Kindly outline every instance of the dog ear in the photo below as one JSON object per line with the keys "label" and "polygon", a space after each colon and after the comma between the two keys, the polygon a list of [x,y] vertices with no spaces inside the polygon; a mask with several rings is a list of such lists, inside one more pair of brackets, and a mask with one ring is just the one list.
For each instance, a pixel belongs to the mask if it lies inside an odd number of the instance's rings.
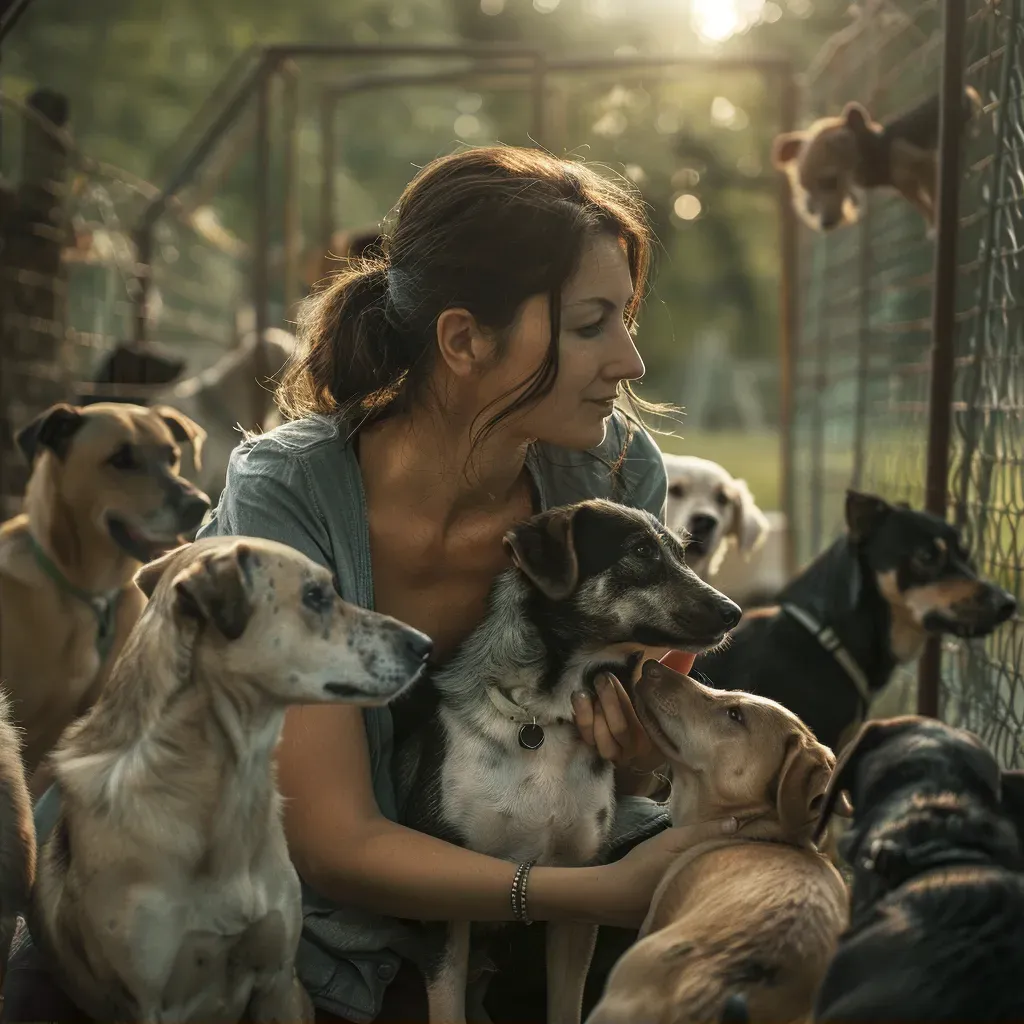
{"label": "dog ear", "polygon": [[514,565],[528,577],[540,591],[553,600],[564,600],[575,590],[578,580],[578,562],[574,544],[573,523],[578,505],[552,510],[516,526],[505,535],[504,544]]}
{"label": "dog ear", "polygon": [[772,150],[772,163],[776,168],[781,170],[797,159],[808,135],[804,132],[791,132],[778,135],[773,141]]}
{"label": "dog ear", "polygon": [[156,559],[143,565],[136,573],[134,577],[134,583],[147,599],[151,598],[155,589],[171,562],[181,553],[184,548],[192,546],[189,543],[173,549]]}
{"label": "dog ear", "polygon": [[851,489],[846,492],[845,518],[850,538],[855,544],[866,540],[878,527],[887,515],[892,511],[892,507],[883,499],[877,496],[863,493]]}
{"label": "dog ear", "polygon": [[790,745],[780,770],[776,796],[776,807],[779,820],[786,835],[797,837],[814,827],[826,794],[835,759],[827,747],[797,735],[790,738]]}
{"label": "dog ear", "polygon": [[78,410],[65,403],[59,403],[49,408],[20,430],[16,436],[18,446],[27,462],[32,465],[39,448],[43,447],[53,451],[62,461],[66,456],[71,440],[84,423],[84,418]]}
{"label": "dog ear", "polygon": [[736,538],[739,550],[746,554],[753,552],[765,541],[769,528],[768,519],[756,504],[752,494],[745,480],[735,479],[732,485],[732,501],[734,508],[734,516],[731,532]]}
{"label": "dog ear", "polygon": [[153,407],[153,411],[157,413],[169,428],[175,440],[181,443],[191,443],[193,450],[193,459],[197,470],[201,469],[201,458],[203,447],[207,434],[203,428],[181,412],[171,407],[162,405]]}
{"label": "dog ear", "polygon": [[237,640],[242,636],[252,616],[253,602],[252,566],[255,555],[245,543],[237,543],[226,551],[218,551],[200,559],[182,571],[173,581],[179,608],[187,615],[211,623],[227,640]]}
{"label": "dog ear", "polygon": [[856,773],[864,756],[878,749],[882,744],[916,723],[918,719],[912,715],[884,720],[872,720],[865,723],[858,733],[841,754],[832,773],[821,805],[819,818],[811,841],[818,843],[834,813],[849,814],[855,810],[844,797],[844,792],[852,787]]}
{"label": "dog ear", "polygon": [[845,125],[855,133],[860,133],[877,129],[876,125],[867,109],[859,103],[854,101],[846,104],[842,113],[842,118]]}

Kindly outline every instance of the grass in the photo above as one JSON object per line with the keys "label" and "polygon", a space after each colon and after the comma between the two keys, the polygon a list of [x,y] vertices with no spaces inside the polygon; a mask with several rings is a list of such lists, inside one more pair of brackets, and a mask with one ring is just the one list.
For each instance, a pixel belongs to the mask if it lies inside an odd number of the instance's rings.
{"label": "grass", "polygon": [[760,508],[767,510],[778,510],[781,506],[780,483],[781,456],[779,436],[774,433],[751,433],[740,431],[724,431],[702,432],[686,430],[685,424],[676,428],[675,436],[655,434],[655,438],[662,450],[669,453],[702,457],[719,463],[732,475],[746,480]]}

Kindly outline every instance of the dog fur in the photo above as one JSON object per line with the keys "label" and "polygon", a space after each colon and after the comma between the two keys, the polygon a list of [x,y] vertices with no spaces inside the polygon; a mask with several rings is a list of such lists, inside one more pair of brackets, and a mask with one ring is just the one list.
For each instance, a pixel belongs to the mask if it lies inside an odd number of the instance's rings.
{"label": "dog fur", "polygon": [[717,573],[731,542],[746,557],[763,545],[769,529],[768,519],[757,505],[745,481],[732,477],[720,464],[698,457],[663,454],[668,480],[666,525],[680,535],[688,538],[686,553],[687,563],[702,579],[709,580]]}
{"label": "dog fur", "polygon": [[288,855],[272,761],[287,705],[298,703],[384,704],[420,673],[432,647],[428,638],[393,619],[346,604],[336,594],[330,572],[284,544],[251,538],[209,538],[179,549],[140,570],[137,584],[151,599],[126,646],[105,692],[89,714],[68,729],[53,757],[62,804],[59,820],[41,852],[30,926],[69,994],[93,1019],[109,1021],[312,1020],[310,1001],[294,975],[294,960],[301,924],[300,886]]}
{"label": "dog fur", "polygon": [[853,872],[850,928],[843,936],[817,998],[813,1020],[823,1022],[1024,1021],[1024,851],[1021,844],[1020,798],[1024,781],[1020,773],[1002,773],[994,757],[975,735],[934,720],[910,716],[867,723],[837,765],[823,809],[819,830],[827,825],[834,800],[848,790],[853,804],[853,821],[839,845]]}
{"label": "dog fur", "polygon": [[0,689],[0,983],[6,973],[6,964],[17,924],[17,915],[27,911],[36,869],[36,839],[31,803],[21,756],[21,733],[13,724],[8,697]]}
{"label": "dog fur", "polygon": [[672,777],[670,808],[674,826],[734,815],[741,824],[735,835],[704,843],[684,853],[667,872],[655,894],[639,940],[621,959],[610,974],[604,995],[587,1024],[703,1024],[736,1015],[737,996],[744,1004],[745,1020],[775,1024],[806,1019],[840,934],[847,924],[846,888],[836,869],[810,842],[836,758],[791,712],[771,700],[743,693],[713,690],[656,662],[647,661],[636,689],[638,715],[668,760]]}
{"label": "dog fur", "polygon": [[[884,124],[877,123],[860,103],[848,102],[841,115],[819,119],[806,130],[782,134],[774,139],[772,159],[775,167],[788,175],[795,211],[814,230],[827,231],[858,221],[865,189],[888,188],[899,192],[923,217],[930,230],[934,227],[937,178],[937,155],[940,107],[937,94],[902,116]],[[964,93],[963,117],[966,123],[981,106],[979,95],[970,87]]]}
{"label": "dog fur", "polygon": [[[124,404],[95,404],[83,409],[57,404],[20,431],[17,442],[33,468],[24,501],[24,513],[0,526],[0,680],[10,696],[13,720],[24,732],[24,763],[30,778],[69,722],[86,711],[101,693],[119,651],[141,611],[144,599],[131,580],[140,564],[180,543],[180,534],[198,525],[209,500],[178,473],[181,445],[201,447],[205,434],[196,422],[168,407],[145,408]],[[66,582],[80,589],[76,595],[49,574],[37,549],[41,549]],[[112,626],[101,640],[103,611],[113,617]],[[38,795],[42,782],[35,780],[32,787]]]}
{"label": "dog fur", "polygon": [[821,742],[834,749],[865,717],[868,706],[837,657],[786,609],[791,606],[812,615],[821,626],[828,628],[859,667],[871,697],[887,685],[896,666],[917,659],[929,635],[986,636],[1016,612],[1016,599],[995,584],[980,578],[954,527],[939,518],[859,492],[848,491],[846,505],[847,532],[781,591],[776,607],[748,612],[726,648],[698,658],[695,668],[719,687],[757,693],[775,700],[796,713]]}
{"label": "dog fur", "polygon": [[[399,789],[404,795],[406,825],[492,856],[547,865],[578,866],[596,862],[605,849],[614,816],[613,768],[582,741],[573,722],[572,693],[592,689],[599,673],[611,670],[630,685],[632,670],[647,648],[701,650],[719,643],[740,616],[740,608],[705,583],[685,564],[682,544],[650,514],[598,499],[547,511],[514,528],[505,538],[514,566],[498,578],[490,595],[488,615],[446,666],[430,677],[440,702],[433,716],[402,745],[398,761]],[[548,924],[548,1022],[566,1024],[580,1020],[582,993],[597,930],[585,924]],[[454,922],[425,932],[436,953],[424,966],[432,1023],[464,1021],[470,923]],[[543,728],[543,745],[525,750],[518,741],[521,728],[533,722]],[[500,708],[489,692],[496,690],[509,705]]]}

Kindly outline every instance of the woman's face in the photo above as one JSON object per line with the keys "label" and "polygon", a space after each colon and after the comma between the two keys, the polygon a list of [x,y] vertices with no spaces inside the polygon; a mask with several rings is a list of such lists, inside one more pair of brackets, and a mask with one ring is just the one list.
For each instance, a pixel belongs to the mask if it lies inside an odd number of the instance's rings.
{"label": "woman's face", "polygon": [[[612,235],[597,235],[585,245],[578,270],[563,289],[560,327],[558,372],[552,390],[538,402],[510,416],[502,426],[527,438],[577,450],[591,449],[602,442],[620,382],[638,379],[644,374],[644,364],[624,321],[625,310],[633,295],[633,284],[624,245]],[[549,299],[544,295],[527,300],[512,331],[504,358],[489,372],[488,388],[496,398],[529,378],[547,358],[550,335]]]}

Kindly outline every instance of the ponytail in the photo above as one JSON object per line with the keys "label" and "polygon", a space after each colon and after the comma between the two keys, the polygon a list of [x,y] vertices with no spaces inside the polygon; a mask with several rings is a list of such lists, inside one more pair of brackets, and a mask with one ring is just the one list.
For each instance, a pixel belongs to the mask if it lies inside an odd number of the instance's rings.
{"label": "ponytail", "polygon": [[287,420],[315,414],[374,419],[398,397],[409,370],[417,355],[399,321],[389,294],[387,262],[361,261],[336,275],[328,287],[311,295],[304,304],[297,321],[303,354],[286,372],[276,394],[277,405]]}

